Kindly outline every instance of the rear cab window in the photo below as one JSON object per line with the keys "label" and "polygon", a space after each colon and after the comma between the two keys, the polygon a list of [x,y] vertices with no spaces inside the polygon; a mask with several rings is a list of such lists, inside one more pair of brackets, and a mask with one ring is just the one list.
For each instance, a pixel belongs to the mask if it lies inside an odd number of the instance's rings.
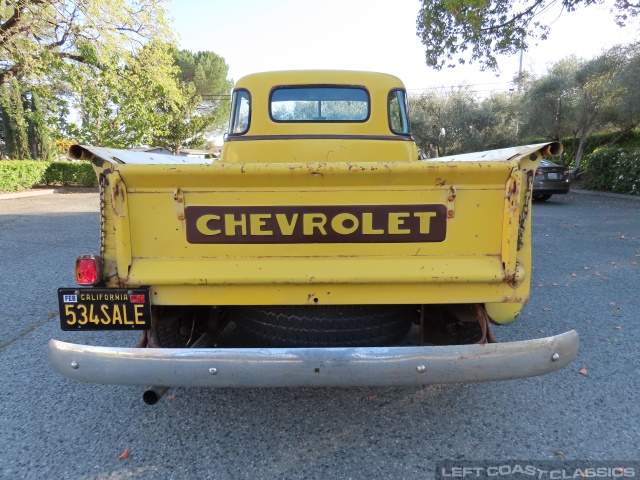
{"label": "rear cab window", "polygon": [[364,87],[348,86],[323,86],[286,86],[274,88],[271,93],[270,98],[269,112],[272,120],[278,122],[366,122],[370,115],[370,99],[368,91]]}
{"label": "rear cab window", "polygon": [[228,135],[237,135],[246,133],[248,130],[250,125],[251,111],[251,98],[250,94],[247,90],[241,89],[233,92],[229,128]]}
{"label": "rear cab window", "polygon": [[408,117],[407,96],[404,90],[397,89],[390,92],[388,98],[389,127],[393,133],[403,135],[409,135],[410,131]]}

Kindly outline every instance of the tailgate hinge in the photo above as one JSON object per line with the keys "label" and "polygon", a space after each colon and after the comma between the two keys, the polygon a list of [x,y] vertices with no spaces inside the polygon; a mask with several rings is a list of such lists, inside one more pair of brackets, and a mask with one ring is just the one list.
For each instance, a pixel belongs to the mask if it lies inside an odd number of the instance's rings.
{"label": "tailgate hinge", "polygon": [[457,193],[456,194],[456,189],[453,185],[449,187],[447,198],[447,218],[453,218],[455,215],[455,207],[454,203]]}
{"label": "tailgate hinge", "polygon": [[179,188],[174,189],[173,197],[175,204],[176,212],[178,220],[183,221],[185,218],[184,192]]}

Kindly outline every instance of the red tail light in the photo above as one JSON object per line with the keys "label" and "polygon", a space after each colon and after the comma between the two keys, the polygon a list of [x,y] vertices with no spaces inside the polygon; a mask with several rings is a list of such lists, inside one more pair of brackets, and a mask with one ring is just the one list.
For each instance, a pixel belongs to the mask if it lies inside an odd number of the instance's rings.
{"label": "red tail light", "polygon": [[543,175],[543,172],[541,170],[537,169],[535,172],[535,176]]}
{"label": "red tail light", "polygon": [[94,285],[100,282],[101,278],[101,259],[93,255],[82,255],[76,259],[75,273],[76,271],[76,280],[79,285]]}

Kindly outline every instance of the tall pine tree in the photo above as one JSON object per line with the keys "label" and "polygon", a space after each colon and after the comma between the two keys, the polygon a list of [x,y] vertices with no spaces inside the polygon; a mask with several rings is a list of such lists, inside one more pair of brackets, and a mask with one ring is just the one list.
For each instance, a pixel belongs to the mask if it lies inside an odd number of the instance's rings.
{"label": "tall pine tree", "polygon": [[51,143],[49,133],[45,124],[44,111],[42,108],[40,99],[36,92],[32,92],[29,104],[29,146],[31,153],[31,157],[36,160],[49,160],[51,155]]}
{"label": "tall pine tree", "polygon": [[25,159],[32,158],[29,151],[28,130],[28,124],[26,120],[23,100],[20,87],[17,80],[14,78],[8,84],[2,88],[2,93],[0,98],[2,105],[2,119],[6,153],[9,158],[14,159]]}

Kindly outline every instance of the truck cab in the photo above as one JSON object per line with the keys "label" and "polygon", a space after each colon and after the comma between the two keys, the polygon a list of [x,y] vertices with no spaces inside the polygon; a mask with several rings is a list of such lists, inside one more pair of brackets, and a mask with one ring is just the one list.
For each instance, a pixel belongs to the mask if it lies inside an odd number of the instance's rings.
{"label": "truck cab", "polygon": [[249,75],[239,80],[233,89],[230,122],[221,158],[225,162],[312,163],[414,161],[418,160],[418,151],[410,133],[407,108],[407,95],[403,83],[395,76],[379,73],[342,71],[286,71]]}

